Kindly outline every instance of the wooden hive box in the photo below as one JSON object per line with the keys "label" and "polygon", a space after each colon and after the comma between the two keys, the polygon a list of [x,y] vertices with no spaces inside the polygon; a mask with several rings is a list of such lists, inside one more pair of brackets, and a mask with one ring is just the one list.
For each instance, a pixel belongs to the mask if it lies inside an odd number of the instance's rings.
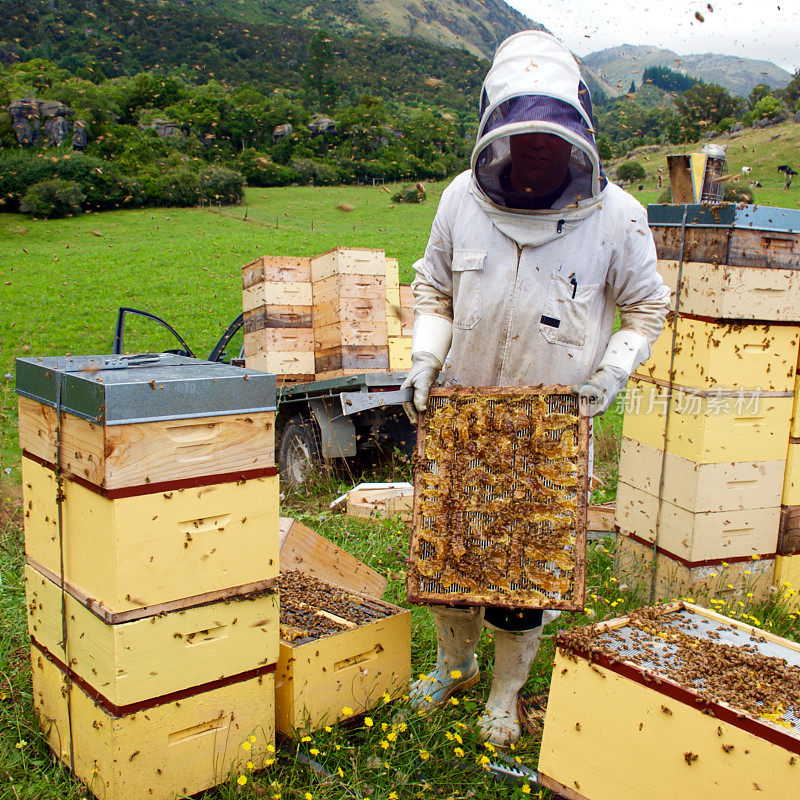
{"label": "wooden hive box", "polygon": [[[63,573],[66,580],[116,613],[220,591],[278,575],[278,477],[274,466],[257,477],[221,483],[165,484],[156,492],[130,490],[100,490],[91,484],[75,479],[63,483],[62,523],[63,533]],[[53,469],[27,456],[22,460],[26,553],[51,572],[61,574],[62,552],[58,528],[57,483]]]}
{"label": "wooden hive box", "polygon": [[61,381],[61,468],[68,474],[108,490],[143,486],[156,493],[162,485],[215,476],[216,481],[233,480],[274,466],[275,376],[254,371],[165,353],[157,356],[90,356],[17,359],[17,392],[19,396],[19,439],[22,450],[53,466],[57,460],[56,450],[58,386]]}
{"label": "wooden hive box", "polygon": [[407,692],[410,679],[410,611],[322,581],[297,571],[281,573],[279,580],[281,595],[281,632],[280,655],[276,670],[276,729],[289,737],[300,731],[313,731],[347,717],[362,713],[389,698],[395,698]]}
{"label": "wooden hive box", "polygon": [[311,266],[314,308],[313,315],[316,379],[326,379],[369,371],[385,371],[389,369],[388,328],[386,315],[387,287],[385,256],[382,250],[374,250],[338,248],[312,259]]}
{"label": "wooden hive box", "polygon": [[[800,671],[800,645],[691,604],[682,603],[579,629],[559,632],[539,761],[540,781],[551,790],[574,800],[591,800],[705,798],[712,800],[751,797],[789,798],[797,796],[800,753],[797,682]],[[752,673],[755,669],[763,676],[762,702],[754,701]],[[734,676],[742,676],[746,691],[736,690]],[[717,666],[702,666],[706,657]]]}
{"label": "wooden hive box", "polygon": [[387,331],[388,337],[397,337],[401,335],[400,309],[401,304],[399,274],[399,261],[395,258],[386,257],[386,311]]}
{"label": "wooden hive box", "polygon": [[62,625],[62,594],[58,576],[29,559],[25,569],[28,627],[31,638],[63,664],[68,661],[75,674],[93,690],[115,706],[129,706],[236,676],[254,668],[275,663],[278,659],[279,613],[278,595],[273,581],[231,589],[218,599],[206,597],[167,606],[161,605],[130,612],[115,613],[69,584],[65,584],[66,624],[66,658]]}
{"label": "wooden hive box", "polygon": [[719,320],[742,320],[787,322],[796,324],[800,318],[800,273],[795,269],[784,269],[764,267],[745,267],[685,260],[681,268],[679,261],[662,259],[658,263],[658,271],[671,292],[671,310],[675,312],[679,268],[681,272],[680,313]]}
{"label": "wooden hive box", "polygon": [[350,491],[347,497],[346,514],[362,518],[383,517],[397,515],[403,522],[410,522],[412,517],[413,503],[413,485],[409,483],[394,484],[361,484]]}
{"label": "wooden hive box", "polygon": [[[659,545],[657,551],[655,570],[655,597],[661,600],[682,597],[723,597],[744,596],[750,591],[757,600],[765,598],[773,581],[775,566],[775,555],[771,554],[709,559],[693,562]],[[653,581],[653,542],[642,539],[636,532],[618,530],[615,545],[614,572],[620,582],[649,592]]]}
{"label": "wooden hive box", "polygon": [[800,553],[777,555],[775,561],[774,585],[783,593],[781,599],[789,609],[796,612],[800,607]]}
{"label": "wooden hive box", "polygon": [[[800,338],[800,327],[785,325],[756,324],[748,325],[703,319],[672,314],[653,347],[650,358],[636,370],[637,375],[657,381],[667,382],[671,379],[675,384],[701,390],[734,390],[793,391]],[[673,347],[674,335],[674,354],[671,364],[670,354]]]}
{"label": "wooden hive box", "polygon": [[588,473],[588,421],[578,413],[577,396],[567,387],[489,387],[456,389],[434,388],[419,424],[410,564],[407,576],[407,597],[412,601],[534,608],[584,608]]}
{"label": "wooden hive box", "polygon": [[741,207],[731,204],[694,204],[690,205],[648,205],[649,224],[654,237],[659,260],[679,260],[746,267],[792,269],[800,268],[800,210],[748,205]]}
{"label": "wooden hive box", "polygon": [[[192,795],[246,772],[246,761],[251,761],[256,769],[264,767],[273,758],[275,694],[274,689],[274,666],[262,667],[206,687],[199,691],[178,693],[158,704],[112,707],[78,679],[67,680],[63,665],[35,644],[31,646],[34,710],[51,750],[68,767],[74,757],[74,774],[101,800],[130,800],[136,798],[167,800]],[[249,740],[249,750],[241,748]]]}
{"label": "wooden hive box", "polygon": [[789,438],[793,400],[789,392],[765,392],[755,393],[694,390],[679,386],[673,387],[671,396],[667,387],[642,378],[634,378],[629,382],[625,400],[625,415],[623,425],[623,436],[659,449],[663,448],[667,403],[671,403],[667,447],[668,452],[696,463],[709,463],[780,460],[786,458],[786,444]]}
{"label": "wooden hive box", "polygon": [[411,356],[412,342],[411,336],[402,336],[394,337],[390,336],[388,341],[389,353],[389,370],[404,372],[410,370],[412,362]]}
{"label": "wooden hive box", "polygon": [[413,307],[414,305],[414,299],[411,285],[400,285],[400,321],[401,325],[400,334],[405,337],[410,337],[413,331],[414,315]]}
{"label": "wooden hive box", "polygon": [[279,383],[314,379],[314,354],[312,310],[311,258],[265,256],[243,267],[244,348],[247,367],[279,375]]}

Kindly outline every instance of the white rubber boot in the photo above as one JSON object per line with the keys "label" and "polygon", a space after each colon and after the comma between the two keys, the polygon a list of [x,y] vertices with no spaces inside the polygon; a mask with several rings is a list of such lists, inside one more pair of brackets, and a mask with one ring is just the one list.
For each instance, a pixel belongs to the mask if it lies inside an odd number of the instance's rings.
{"label": "white rubber boot", "polygon": [[518,695],[528,678],[531,666],[536,656],[541,640],[542,626],[525,631],[513,632],[494,628],[495,648],[495,658],[491,688],[484,712],[479,719],[478,726],[484,738],[495,745],[504,746],[517,740],[520,734],[520,724],[517,709]]}
{"label": "white rubber boot", "polygon": [[476,684],[479,679],[479,670],[475,652],[483,625],[483,607],[463,609],[435,605],[432,609],[437,637],[437,660],[435,669],[424,678],[413,682],[409,694],[411,707],[420,710],[432,710],[443,706],[454,693],[465,690]]}

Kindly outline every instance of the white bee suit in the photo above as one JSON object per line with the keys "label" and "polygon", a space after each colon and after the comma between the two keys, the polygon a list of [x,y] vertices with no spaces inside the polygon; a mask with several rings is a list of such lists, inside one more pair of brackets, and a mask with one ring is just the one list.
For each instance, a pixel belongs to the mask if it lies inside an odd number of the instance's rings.
{"label": "white bee suit", "polygon": [[[656,271],[656,250],[643,206],[603,176],[594,138],[590,99],[570,52],[549,34],[527,30],[503,42],[484,83],[478,139],[472,157],[472,169],[459,175],[442,194],[424,257],[415,263],[415,316],[432,315],[453,321],[452,341],[443,373],[447,382],[478,386],[495,385],[580,384],[593,374],[603,357],[612,332],[616,307],[620,308],[622,328],[640,333],[652,344],[661,332],[668,307],[669,291]],[[507,205],[500,176],[509,163],[509,136],[529,132],[555,133],[573,144],[569,167],[569,185],[547,210],[524,210]],[[636,360],[649,356],[649,347]]]}

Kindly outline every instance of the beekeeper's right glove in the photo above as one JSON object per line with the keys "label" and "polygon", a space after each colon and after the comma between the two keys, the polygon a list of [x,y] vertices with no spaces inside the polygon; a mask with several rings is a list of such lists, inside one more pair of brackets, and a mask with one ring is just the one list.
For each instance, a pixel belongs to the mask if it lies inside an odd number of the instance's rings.
{"label": "beekeeper's right glove", "polygon": [[429,391],[436,381],[441,370],[452,340],[452,322],[446,318],[430,314],[421,314],[415,318],[412,339],[412,366],[400,389],[414,388],[413,402],[404,403],[403,407],[411,422],[415,424],[418,419],[418,412],[426,410]]}

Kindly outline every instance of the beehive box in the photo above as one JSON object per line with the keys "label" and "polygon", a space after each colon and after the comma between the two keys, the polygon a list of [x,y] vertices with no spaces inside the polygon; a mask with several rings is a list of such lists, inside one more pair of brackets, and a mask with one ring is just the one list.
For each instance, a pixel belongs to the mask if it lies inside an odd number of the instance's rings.
{"label": "beehive box", "polygon": [[385,261],[386,275],[386,312],[387,332],[389,337],[397,337],[401,335],[400,307],[401,305],[399,275],[399,261],[395,258],[386,257]]}
{"label": "beehive box", "polygon": [[800,606],[800,554],[795,553],[786,555],[776,555],[774,583],[782,593],[782,600],[788,608],[796,612]]}
{"label": "beehive box", "polygon": [[142,609],[136,614],[116,614],[67,583],[64,596],[67,631],[66,658],[62,625],[62,594],[58,577],[29,559],[25,571],[28,624],[29,635],[63,664],[68,661],[76,675],[115,706],[128,706],[244,673],[253,668],[275,663],[278,657],[279,611],[277,591],[271,581],[229,590],[222,598],[191,605],[185,603],[167,610],[160,606]]}
{"label": "beehive box", "polygon": [[[167,800],[192,795],[246,771],[245,762],[250,760],[256,769],[262,768],[272,755],[268,749],[274,742],[274,666],[264,667],[217,683],[199,692],[181,692],[155,705],[140,704],[113,708],[78,679],[66,680],[64,668],[34,642],[31,647],[34,709],[50,748],[69,767],[73,755],[75,774],[97,798],[105,800],[130,800],[136,798]],[[241,746],[252,738],[248,751]]]}
{"label": "beehive box", "polygon": [[676,310],[678,271],[682,271],[679,304],[681,313],[714,319],[772,321],[796,323],[800,320],[800,273],[795,269],[782,269],[763,267],[744,267],[684,260],[681,268],[679,261],[662,259],[658,263],[658,271],[671,292],[671,311]]}
{"label": "beehive box", "polygon": [[274,465],[275,376],[254,371],[165,353],[157,356],[90,356],[17,359],[17,389],[19,397],[19,437],[21,449],[49,464],[56,464],[58,386],[61,382],[61,467],[66,473],[108,490],[143,487],[154,493],[166,484],[174,488],[178,482],[216,476],[216,481],[235,480]]}
{"label": "beehive box", "polygon": [[346,510],[347,515],[367,518],[397,515],[403,522],[411,522],[413,507],[413,485],[406,483],[398,484],[361,484],[348,492]]}
{"label": "beehive box", "polygon": [[281,632],[280,655],[276,671],[276,729],[287,736],[300,731],[312,731],[346,717],[361,713],[382,702],[385,695],[394,699],[407,691],[410,680],[410,612],[387,603],[329,584],[297,571],[288,571],[279,576],[281,599]]}
{"label": "beehive box", "polygon": [[618,484],[615,521],[623,533],[633,533],[646,542],[654,541],[657,533],[659,543],[664,549],[692,563],[716,559],[746,557],[776,552],[780,519],[780,506],[734,510],[693,512],[662,499],[661,504],[657,495],[647,493],[620,480]]}
{"label": "beehive box", "polygon": [[312,316],[311,258],[265,256],[243,267],[244,352],[247,366],[253,369],[275,373],[281,382],[307,380],[313,380],[315,370]]}
{"label": "beehive box", "polygon": [[588,476],[588,422],[578,414],[577,396],[566,387],[492,387],[463,389],[433,389],[419,427],[413,529],[410,564],[407,576],[407,597],[412,601],[537,608],[583,608]]}
{"label": "beehive box", "polygon": [[565,797],[591,800],[703,798],[714,800],[748,797],[796,798],[800,765],[800,707],[800,645],[691,604],[683,603],[660,609],[644,609],[630,617],[559,633],[539,761],[540,781]]}
{"label": "beehive box", "polygon": [[663,451],[659,448],[623,437],[620,450],[619,473],[621,481],[648,494],[661,497],[667,502],[694,513],[769,508],[780,505],[785,467],[785,460],[726,462],[703,464]]}
{"label": "beehive box", "polygon": [[389,369],[388,330],[386,314],[387,292],[387,275],[384,251],[338,248],[311,259],[311,269],[314,307],[313,312],[315,367],[317,379],[333,378],[368,371],[384,371]]}
{"label": "beehive box", "polygon": [[789,506],[800,505],[800,440],[790,437],[787,450],[782,501],[783,504]]}
{"label": "beehive box", "polygon": [[[278,575],[278,477],[274,467],[249,480],[190,486],[165,484],[159,491],[131,494],[129,489],[102,491],[88,483],[72,480],[62,483],[65,499],[62,505],[63,575],[67,581],[115,612],[152,606],[260,581]],[[22,459],[26,553],[53,573],[62,574],[62,556],[58,526],[57,485],[54,470],[28,457]]]}
{"label": "beehive box", "polygon": [[[757,600],[766,597],[773,581],[775,565],[775,555],[769,553],[747,557],[716,558],[693,562],[689,561],[659,545],[657,549],[655,584],[655,596],[659,599],[744,596],[750,591]],[[640,538],[636,533],[618,530],[615,545],[614,572],[620,582],[649,592],[651,587],[653,563],[653,543]]]}
{"label": "beehive box", "polygon": [[666,450],[670,453],[700,464],[725,462],[770,461],[785,459],[792,412],[793,398],[789,392],[757,393],[687,390],[675,386],[670,394],[668,387],[640,378],[634,378],[628,383],[622,436],[663,450],[667,403],[671,404]]}
{"label": "beehive box", "polygon": [[[648,220],[654,237],[659,259],[678,260],[747,267],[793,269],[800,267],[800,210],[748,205],[741,207],[734,204],[648,205]],[[684,211],[686,216],[684,229]]]}
{"label": "beehive box", "polygon": [[784,506],[781,510],[781,515],[779,539],[777,552],[781,555],[789,555],[800,554],[800,506]]}
{"label": "beehive box", "polygon": [[414,306],[414,299],[411,285],[400,285],[400,317],[401,327],[400,334],[403,336],[411,336],[413,332],[414,314],[413,308]]}
{"label": "beehive box", "polygon": [[412,362],[411,358],[412,340],[412,336],[390,336],[388,340],[389,354],[389,367],[391,371],[408,371],[411,367]]}
{"label": "beehive box", "polygon": [[[691,317],[680,314],[669,318],[661,334],[653,345],[650,358],[636,370],[638,375],[661,381],[671,381],[682,386],[704,390],[720,389],[729,390],[793,391],[800,338],[800,327],[785,325],[746,325]],[[670,360],[674,337],[674,359]]]}

